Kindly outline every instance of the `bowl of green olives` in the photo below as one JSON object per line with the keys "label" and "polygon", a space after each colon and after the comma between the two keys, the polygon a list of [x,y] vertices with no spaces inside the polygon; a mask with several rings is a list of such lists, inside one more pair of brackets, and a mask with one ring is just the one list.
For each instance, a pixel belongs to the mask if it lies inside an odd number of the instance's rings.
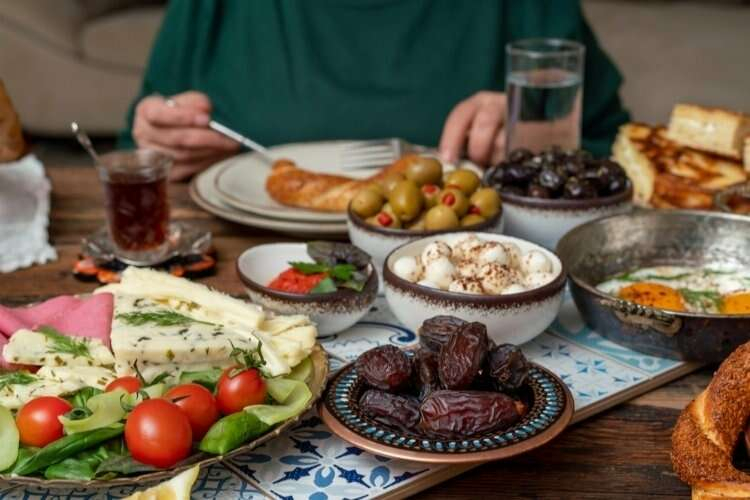
{"label": "bowl of green olives", "polygon": [[486,184],[495,188],[502,197],[506,222],[506,233],[553,249],[561,237],[576,226],[598,218],[629,212],[632,208],[633,187],[622,166],[607,158],[595,158],[585,150],[567,151],[555,147],[537,154],[525,149],[518,149],[511,152],[506,160],[487,170],[483,179]]}
{"label": "bowl of green olives", "polygon": [[403,173],[393,174],[365,187],[354,196],[348,208],[348,230],[351,242],[371,255],[376,266],[380,270],[387,255],[395,248],[410,241],[427,236],[467,230],[500,233],[503,226],[503,208],[499,194],[494,188],[482,185],[480,176],[473,169],[463,168],[447,171],[438,159],[430,156],[414,156]]}

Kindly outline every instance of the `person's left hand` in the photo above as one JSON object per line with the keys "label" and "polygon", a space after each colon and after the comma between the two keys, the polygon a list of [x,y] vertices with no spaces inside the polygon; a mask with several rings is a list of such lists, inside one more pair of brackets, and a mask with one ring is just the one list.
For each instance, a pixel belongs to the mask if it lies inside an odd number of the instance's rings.
{"label": "person's left hand", "polygon": [[505,94],[500,92],[481,91],[462,101],[456,105],[448,116],[444,125],[439,147],[440,155],[444,161],[456,163],[465,147],[467,157],[472,161],[480,165],[485,166],[497,163],[503,159],[505,152],[505,143],[504,122],[507,102]]}

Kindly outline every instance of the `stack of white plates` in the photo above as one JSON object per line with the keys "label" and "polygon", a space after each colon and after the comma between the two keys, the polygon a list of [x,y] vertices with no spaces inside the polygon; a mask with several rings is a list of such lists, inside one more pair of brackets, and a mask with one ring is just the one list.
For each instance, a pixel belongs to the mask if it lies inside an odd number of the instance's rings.
{"label": "stack of white plates", "polygon": [[[271,198],[266,191],[265,185],[272,166],[256,153],[246,153],[229,159],[215,165],[197,176],[191,183],[190,196],[200,207],[219,217],[248,226],[272,230],[300,237],[313,236],[341,236],[347,233],[346,214],[319,212],[282,205]],[[339,167],[343,149],[352,145],[355,141],[327,141],[282,145],[270,148],[272,157],[290,159],[307,170],[364,178],[373,174],[373,170],[342,171]]]}

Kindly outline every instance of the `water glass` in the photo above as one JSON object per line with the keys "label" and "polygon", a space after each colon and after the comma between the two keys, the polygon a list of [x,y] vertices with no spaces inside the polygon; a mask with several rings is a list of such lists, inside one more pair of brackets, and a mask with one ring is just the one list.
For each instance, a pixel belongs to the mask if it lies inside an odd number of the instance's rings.
{"label": "water glass", "polygon": [[118,259],[128,264],[149,265],[163,261],[169,250],[169,204],[167,188],[167,176],[173,160],[169,157],[154,150],[141,149],[133,151],[117,151],[100,156],[97,169],[104,188],[106,213],[109,233]]}
{"label": "water glass", "polygon": [[520,40],[506,45],[506,89],[508,102],[506,120],[506,155],[518,148],[527,148],[536,154],[555,145],[565,149],[576,149],[580,147],[583,70],[584,66],[585,47],[578,42],[560,39],[540,38]]}

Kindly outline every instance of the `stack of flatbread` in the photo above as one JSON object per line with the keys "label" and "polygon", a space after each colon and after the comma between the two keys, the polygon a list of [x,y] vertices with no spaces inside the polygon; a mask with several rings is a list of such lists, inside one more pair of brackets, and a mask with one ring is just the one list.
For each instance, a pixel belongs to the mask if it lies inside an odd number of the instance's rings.
{"label": "stack of flatbread", "polygon": [[736,184],[747,182],[750,169],[750,116],[741,113],[686,104],[679,104],[674,107],[668,128],[634,123],[622,126],[613,147],[613,156],[625,169],[634,184],[634,200],[638,205],[657,208],[714,209],[714,194]]}
{"label": "stack of flatbread", "polygon": [[23,137],[19,118],[5,90],[2,80],[0,80],[0,162],[7,162],[15,160],[22,156],[26,150],[26,145]]}

